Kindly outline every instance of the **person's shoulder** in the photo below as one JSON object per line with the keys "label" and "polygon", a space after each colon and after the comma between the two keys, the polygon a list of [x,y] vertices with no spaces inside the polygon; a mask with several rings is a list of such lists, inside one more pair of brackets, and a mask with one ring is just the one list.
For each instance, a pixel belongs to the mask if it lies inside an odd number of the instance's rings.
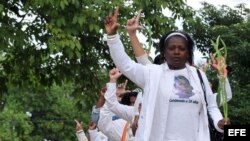
{"label": "person's shoulder", "polygon": [[193,73],[197,73],[198,70],[201,74],[204,74],[204,72],[198,68],[194,66],[190,66],[189,64],[188,68],[189,66],[189,71],[190,69]]}
{"label": "person's shoulder", "polygon": [[147,64],[147,67],[152,70],[161,70],[162,67],[163,69],[163,64],[160,65],[156,64]]}
{"label": "person's shoulder", "polygon": [[198,68],[197,67],[188,65],[189,68],[193,71],[197,71]]}

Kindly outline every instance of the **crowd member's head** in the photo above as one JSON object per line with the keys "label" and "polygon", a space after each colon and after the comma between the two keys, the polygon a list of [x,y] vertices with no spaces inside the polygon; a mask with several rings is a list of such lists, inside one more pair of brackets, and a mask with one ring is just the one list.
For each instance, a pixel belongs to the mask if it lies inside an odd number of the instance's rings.
{"label": "crowd member's head", "polygon": [[126,105],[133,106],[136,100],[136,99],[138,92],[128,92],[124,93],[122,98],[120,102],[122,104]]}
{"label": "crowd member's head", "polygon": [[189,63],[191,66],[193,63],[193,58],[194,42],[190,35],[182,31],[171,31],[161,37],[159,44],[159,47],[161,55],[163,56],[168,65],[170,69],[180,69],[184,68],[186,63]]}
{"label": "crowd member's head", "polygon": [[160,64],[164,63],[164,59],[165,60],[163,56],[160,54],[158,55],[154,58],[153,63],[156,64],[160,65]]}

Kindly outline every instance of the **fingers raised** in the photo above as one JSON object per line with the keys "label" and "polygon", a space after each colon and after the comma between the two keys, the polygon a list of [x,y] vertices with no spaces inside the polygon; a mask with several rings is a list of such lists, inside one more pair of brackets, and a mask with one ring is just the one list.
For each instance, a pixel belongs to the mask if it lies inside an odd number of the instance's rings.
{"label": "fingers raised", "polygon": [[135,18],[137,22],[138,20],[139,22],[139,20],[141,16],[141,11],[143,10],[139,10]]}
{"label": "fingers raised", "polygon": [[116,20],[119,14],[119,8],[118,6],[115,10],[114,15],[115,19],[116,17]]}

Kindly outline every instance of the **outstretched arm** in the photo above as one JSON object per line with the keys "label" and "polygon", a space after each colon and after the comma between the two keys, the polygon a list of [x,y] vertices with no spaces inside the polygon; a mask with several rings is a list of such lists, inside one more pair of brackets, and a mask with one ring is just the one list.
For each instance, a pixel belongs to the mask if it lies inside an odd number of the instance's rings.
{"label": "outstretched arm", "polygon": [[75,119],[76,125],[76,133],[78,140],[79,141],[88,141],[88,140],[83,130],[82,123],[83,122],[80,122],[76,120]]}
{"label": "outstretched arm", "polygon": [[145,74],[146,72],[146,67],[136,63],[132,60],[130,58],[126,53],[124,49],[123,45],[120,39],[118,34],[114,34],[117,33],[117,19],[118,11],[116,10],[113,16],[109,17],[106,17],[105,22],[105,28],[108,35],[108,37],[107,41],[110,51],[111,56],[116,66],[123,74],[140,87],[143,88],[144,88],[145,82],[145,76],[149,76]]}
{"label": "outstretched arm", "polygon": [[[114,141],[122,139],[121,138],[121,137],[123,130],[124,126],[126,123],[126,121],[121,119],[115,120],[113,122],[112,117],[114,115],[110,110],[107,105],[107,100],[101,110],[100,114],[100,118],[97,125],[99,130],[103,133],[109,138]],[[110,93],[114,93],[116,92],[116,88],[111,89],[108,87],[106,88],[108,88],[105,94],[105,95]]]}
{"label": "outstretched arm", "polygon": [[136,57],[139,57],[145,54],[145,52],[143,48],[140,43],[136,34],[136,30],[144,28],[139,24],[139,20],[141,15],[141,9],[136,16],[136,17],[133,18],[128,20],[127,23],[126,29],[127,29],[130,39],[133,50]]}
{"label": "outstretched arm", "polygon": [[[123,105],[118,102],[117,98],[116,93],[107,93],[105,94],[106,104],[111,111],[119,117],[127,121],[133,122],[132,121],[134,114],[134,107],[132,106]],[[107,88],[110,89],[115,89],[116,87],[116,82],[119,77],[120,77],[120,73],[118,69],[114,68],[115,69],[110,70],[109,77],[110,75],[110,81],[111,82],[107,83]]]}
{"label": "outstretched arm", "polygon": [[107,15],[104,21],[105,29],[106,29],[106,33],[110,36],[117,34],[117,30],[119,26],[119,23],[117,21],[119,12],[119,9],[118,6],[115,10],[113,16],[111,12],[108,17]]}
{"label": "outstretched arm", "polygon": [[147,64],[151,64],[151,63],[148,58],[148,54],[147,54],[142,46],[142,44],[140,43],[138,38],[136,34],[136,31],[143,28],[139,23],[139,21],[141,14],[141,10],[139,10],[136,16],[136,17],[133,18],[128,20],[127,23],[127,24],[126,28],[129,35],[129,36],[134,53],[138,63],[145,65]]}

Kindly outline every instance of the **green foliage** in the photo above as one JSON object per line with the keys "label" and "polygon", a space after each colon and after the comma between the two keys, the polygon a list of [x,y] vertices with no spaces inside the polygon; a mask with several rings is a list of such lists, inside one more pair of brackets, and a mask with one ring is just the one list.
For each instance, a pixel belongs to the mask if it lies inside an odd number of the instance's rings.
{"label": "green foliage", "polygon": [[[192,8],[184,4],[184,0],[166,1],[160,0],[152,1],[132,0],[124,1],[120,0],[112,1],[94,0],[34,0],[30,1],[24,0],[6,1],[0,1],[0,106],[0,140],[9,141],[17,141],[22,140],[29,141],[46,139],[55,141],[64,140],[75,140],[74,118],[83,121],[86,129],[89,121],[91,109],[97,98],[100,88],[104,86],[107,81],[108,70],[114,66],[109,54],[107,46],[105,42],[105,33],[103,25],[103,19],[119,5],[120,10],[119,21],[121,26],[119,31],[127,52],[132,56],[132,52],[127,34],[124,28],[126,21],[135,15],[135,11],[142,9],[143,15],[141,23],[145,28],[141,31],[145,36],[149,37],[150,44],[158,51],[157,47],[158,39],[169,30],[177,29],[175,23],[176,19],[184,19],[183,28],[191,32],[197,43],[197,47],[205,53],[213,51],[210,42],[220,35],[228,46],[228,64],[232,69],[230,75],[230,81],[233,91],[233,99],[229,104],[229,116],[234,123],[245,123],[249,120],[249,105],[243,100],[247,100],[249,95],[249,60],[245,59],[249,56],[249,45],[250,19],[246,20],[249,11],[244,4],[238,6],[236,10],[231,9],[226,6],[222,6],[220,10],[206,3],[199,13],[199,17],[195,17],[195,13]],[[170,17],[163,15],[162,9],[166,9],[173,13]],[[130,89],[134,88],[133,84],[129,83]],[[27,111],[31,116],[26,115]]]}
{"label": "green foliage", "polygon": [[[145,26],[152,25],[152,45],[156,48],[157,40],[162,35],[169,30],[178,28],[174,24],[176,18],[186,17],[186,7],[183,0],[167,1],[160,0],[154,1],[143,1],[139,0],[131,1],[115,0],[117,1],[89,0],[33,0],[31,1],[23,0],[7,1],[0,1],[0,74],[0,121],[5,123],[0,128],[0,140],[9,140],[14,141],[23,140],[27,141],[32,140],[75,140],[74,127],[75,126],[74,119],[82,120],[86,126],[90,116],[91,108],[97,99],[100,88],[107,82],[107,78],[108,70],[114,66],[109,54],[105,39],[103,19],[119,5],[120,11],[119,20],[120,24],[125,25],[127,20],[134,16],[137,10],[142,9],[144,16],[141,23]],[[129,47],[130,45],[127,35],[123,26],[119,30],[125,46]],[[174,13],[171,18],[162,14],[162,8],[167,8]],[[132,56],[132,49],[127,47],[126,51]],[[141,31],[147,36],[150,33],[146,30]],[[31,113],[31,117],[27,117],[26,112]],[[129,83],[130,87],[134,87]]]}
{"label": "green foliage", "polygon": [[245,102],[250,98],[249,93],[250,85],[247,85],[243,88],[245,89],[237,88],[233,91],[235,92],[234,95],[233,99],[229,102],[229,106],[232,106],[230,107],[229,108],[229,116],[231,119],[233,124],[239,124],[237,125],[244,124],[250,124],[249,116],[250,106],[249,102]]}
{"label": "green foliage", "polygon": [[30,134],[32,130],[32,125],[27,121],[28,117],[26,114],[21,111],[20,111],[15,107],[19,106],[19,105],[13,102],[11,102],[6,104],[0,115],[0,125],[1,123],[0,130],[0,139],[4,140],[5,141],[15,141],[24,140],[31,141]]}
{"label": "green foliage", "polygon": [[[249,88],[250,80],[249,82],[250,74],[250,64],[249,59],[246,59],[250,54],[249,48],[250,44],[250,39],[249,35],[250,29],[250,24],[249,19],[250,9],[246,8],[244,4],[240,4],[233,9],[225,5],[218,8],[212,5],[207,3],[203,3],[203,7],[199,10],[197,15],[200,16],[195,18],[195,20],[187,20],[184,29],[192,33],[195,40],[197,44],[197,48],[205,54],[206,53],[215,52],[211,43],[209,41],[214,40],[219,36],[221,37],[227,46],[227,62],[229,73],[229,79],[231,86],[233,94],[233,99],[228,103],[229,109],[229,117],[234,123],[238,124],[242,124],[249,123],[250,119],[250,111],[249,113],[250,106],[248,101],[248,97],[250,94]],[[214,80],[217,79],[213,72],[208,72],[209,77],[213,84],[213,88],[218,86],[218,82]]]}
{"label": "green foliage", "polygon": [[[70,84],[63,83],[62,87],[53,84],[51,88],[41,87],[37,87],[34,89],[33,87],[13,89],[10,89],[8,94],[6,94],[7,98],[6,101],[5,108],[8,108],[8,105],[12,105],[12,108],[19,112],[9,112],[5,114],[5,110],[2,112],[4,116],[0,121],[7,124],[8,128],[12,129],[12,125],[16,127],[8,132],[6,131],[9,135],[13,132],[13,136],[17,137],[21,140],[31,140],[35,138],[39,140],[47,139],[52,140],[72,140],[75,138],[75,134],[69,134],[74,133],[75,129],[74,128],[75,124],[74,119],[77,119],[84,122],[85,126],[89,122],[90,112],[88,105],[85,105],[81,107],[76,106],[78,101],[72,96],[72,92],[74,89],[74,85]],[[26,113],[26,112],[30,113],[30,117],[25,114],[17,114],[20,113]],[[7,134],[3,135],[3,139],[8,138]]]}

